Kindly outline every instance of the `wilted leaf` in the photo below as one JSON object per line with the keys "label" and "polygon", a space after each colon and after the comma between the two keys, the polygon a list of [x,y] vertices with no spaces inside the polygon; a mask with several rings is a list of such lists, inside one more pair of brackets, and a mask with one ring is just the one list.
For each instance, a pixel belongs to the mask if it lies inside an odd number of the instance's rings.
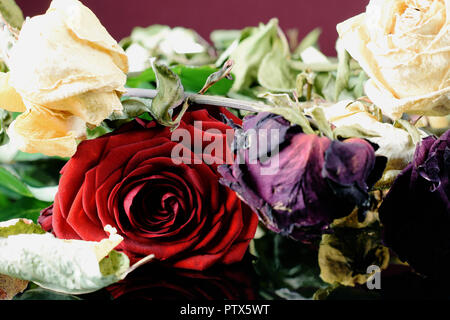
{"label": "wilted leaf", "polygon": [[321,28],[317,28],[313,30],[310,33],[305,36],[295,50],[294,49],[293,55],[299,55],[306,49],[310,47],[317,47],[319,38],[322,32]]}
{"label": "wilted leaf", "polygon": [[[309,121],[303,113],[300,107],[292,103],[288,103],[288,97],[282,95],[269,93],[266,93],[258,96],[266,99],[274,105],[273,107],[263,106],[259,107],[255,104],[255,109],[258,109],[259,112],[269,112],[283,116],[287,120],[294,124],[301,126],[304,133],[310,134],[315,133],[311,127]],[[283,96],[285,98],[279,98]],[[287,103],[283,103],[284,100]]]}
{"label": "wilted leaf", "polygon": [[[0,223],[0,273],[13,277],[34,282],[44,288],[64,293],[79,294],[93,292],[122,279],[131,271],[139,265],[137,264],[130,268],[128,259],[126,255],[112,250],[124,239],[115,233],[115,229],[108,226],[104,229],[110,233],[110,237],[99,242],[92,242],[77,240],[64,240],[55,238],[52,234],[44,233],[33,224],[22,220],[13,220],[6,222]],[[152,258],[150,255],[144,262]]]}
{"label": "wilted leaf", "polygon": [[411,138],[414,145],[416,145],[422,140],[421,138],[421,134],[417,128],[408,121],[401,119],[399,119],[394,122],[394,127],[399,128],[406,130],[409,134]]}
{"label": "wilted leaf", "polygon": [[358,124],[352,124],[354,125],[341,126],[334,129],[334,135],[339,138],[364,138],[379,137],[380,135],[376,132],[362,126]]}
{"label": "wilted leaf", "polygon": [[285,42],[282,42],[279,38],[275,38],[272,49],[263,59],[259,68],[258,75],[258,82],[264,87],[272,91],[285,92],[294,90],[296,86],[296,77],[298,72],[291,68],[288,61],[289,57],[286,55],[290,52]]}
{"label": "wilted leaf", "polygon": [[231,74],[230,76],[233,66],[234,62],[232,60],[228,60],[223,66],[221,69],[213,73],[209,76],[208,77],[205,84],[201,90],[199,92],[200,94],[204,94],[214,85],[220,81],[225,78],[230,80],[232,79]]}
{"label": "wilted leaf", "polygon": [[0,10],[1,20],[3,20],[3,22],[16,29],[20,29],[24,21],[24,17],[22,12],[20,8],[16,3],[14,0],[0,0]]}
{"label": "wilted leaf", "polygon": [[377,266],[381,270],[387,268],[389,261],[389,249],[382,245],[380,236],[381,228],[379,224],[372,214],[366,216],[366,222],[359,222],[357,216],[357,209],[349,217],[334,222],[333,227],[333,233],[323,235],[319,251],[319,264],[321,271],[321,278],[326,282],[332,284],[340,284],[346,286],[353,286],[366,283],[373,274],[367,273],[367,268],[373,265]]}
{"label": "wilted leaf", "polygon": [[[134,45],[140,46],[148,51],[148,58],[155,57],[168,64],[177,63],[188,65],[205,65],[213,62],[215,57],[215,52],[208,43],[198,33],[191,29],[180,27],[169,28],[169,26],[156,24],[145,28],[139,27],[134,28],[129,39],[122,44],[127,45],[127,55]],[[133,62],[133,57],[130,53],[130,65],[140,65],[142,61]]]}
{"label": "wilted leaf", "polygon": [[327,137],[331,139],[334,139],[334,134],[330,124],[326,118],[322,108],[314,108],[311,112],[311,114],[314,119],[315,120],[320,132]]}
{"label": "wilted leaf", "polygon": [[122,100],[123,109],[122,114],[112,114],[109,118],[110,121],[119,120],[130,119],[138,117],[143,114],[147,112],[151,112],[152,100],[143,98],[135,97],[127,97]]}
{"label": "wilted leaf", "polygon": [[348,81],[349,83],[351,69],[350,68],[350,61],[351,57],[342,44],[338,39],[336,47],[338,55],[338,59],[339,63],[336,77],[335,92],[335,101],[338,101],[340,96],[341,92],[348,87]]}
{"label": "wilted leaf", "polygon": [[232,91],[237,91],[249,87],[257,78],[259,67],[264,57],[272,50],[272,43],[277,35],[278,23],[278,19],[271,19],[267,25],[263,25],[253,32],[253,34],[240,42],[236,49],[232,52],[230,57],[235,63],[233,73],[235,77],[235,81],[232,88]]}
{"label": "wilted leaf", "polygon": [[10,300],[19,293],[23,292],[27,287],[29,282],[25,280],[16,279],[5,275],[0,274],[0,300]]}
{"label": "wilted leaf", "polygon": [[178,76],[171,71],[169,67],[158,63],[154,60],[152,60],[152,67],[156,76],[158,93],[152,101],[150,112],[157,122],[165,126],[176,127],[181,119],[182,113],[177,117],[180,119],[173,120],[172,117],[173,109],[179,106],[185,99],[183,86]]}
{"label": "wilted leaf", "polygon": [[226,50],[232,43],[240,38],[241,34],[241,30],[215,30],[211,32],[210,37],[211,40],[217,50],[222,51]]}

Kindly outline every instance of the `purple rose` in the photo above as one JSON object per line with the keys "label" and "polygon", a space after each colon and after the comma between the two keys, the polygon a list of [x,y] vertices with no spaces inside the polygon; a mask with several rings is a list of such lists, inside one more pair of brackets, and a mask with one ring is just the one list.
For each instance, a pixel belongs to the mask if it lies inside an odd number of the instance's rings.
{"label": "purple rose", "polygon": [[423,140],[416,150],[413,161],[407,166],[397,178],[379,209],[380,219],[384,228],[383,234],[385,244],[393,249],[400,259],[408,262],[417,272],[434,277],[447,277],[450,266],[450,204],[449,200],[450,188],[449,180],[450,172],[450,129],[439,138],[431,136]]}
{"label": "purple rose", "polygon": [[306,242],[320,236],[333,220],[350,214],[356,205],[362,206],[368,203],[368,193],[376,161],[374,149],[370,143],[361,139],[350,139],[343,141],[333,141],[326,137],[322,137],[312,134],[304,134],[300,126],[293,126],[283,117],[269,113],[261,113],[244,118],[243,129],[236,129],[235,147],[237,151],[235,164],[219,166],[219,172],[222,176],[221,182],[235,191],[258,214],[261,221],[272,231]]}

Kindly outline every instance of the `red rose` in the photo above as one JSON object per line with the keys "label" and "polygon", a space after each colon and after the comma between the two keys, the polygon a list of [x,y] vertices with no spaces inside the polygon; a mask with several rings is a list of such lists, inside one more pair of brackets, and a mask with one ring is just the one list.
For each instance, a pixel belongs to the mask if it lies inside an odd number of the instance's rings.
{"label": "red rose", "polygon": [[[214,141],[226,148],[226,131],[231,128],[219,120],[221,113],[239,122],[233,115],[224,109],[216,110],[194,109],[185,115],[178,129],[171,133],[169,128],[139,119],[125,125],[111,134],[83,142],[78,147],[77,152],[61,171],[62,175],[54,205],[52,218],[46,211],[45,224],[59,238],[98,241],[108,236],[103,229],[107,224],[115,227],[124,240],[118,248],[129,256],[132,263],[150,254],[155,254],[156,258],[175,267],[196,270],[203,270],[216,263],[230,264],[241,260],[256,230],[257,217],[236,195],[233,191],[219,184],[216,161],[226,161],[228,149],[199,154],[194,153],[194,141],[181,141],[188,148],[181,150],[179,143],[171,140],[172,136],[188,132],[193,137],[201,138],[200,149],[203,150]],[[172,153],[175,146],[184,160],[196,160],[189,164],[175,164]],[[201,121],[202,129],[195,125],[194,121]],[[51,227],[48,222],[51,218]]]}

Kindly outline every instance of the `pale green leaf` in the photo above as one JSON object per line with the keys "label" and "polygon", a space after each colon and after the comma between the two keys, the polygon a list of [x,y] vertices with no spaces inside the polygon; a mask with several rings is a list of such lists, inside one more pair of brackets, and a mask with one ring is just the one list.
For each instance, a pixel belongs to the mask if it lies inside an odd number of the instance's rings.
{"label": "pale green leaf", "polygon": [[278,38],[274,40],[272,49],[269,54],[266,55],[262,61],[257,75],[258,81],[262,86],[272,91],[281,92],[286,92],[294,90],[296,87],[296,79],[298,72],[291,68],[288,62],[289,58],[286,54],[286,49],[284,43]]}
{"label": "pale green leaf", "polygon": [[260,112],[269,112],[283,116],[287,120],[294,124],[301,126],[304,133],[309,134],[315,133],[313,129],[312,129],[308,120],[301,110],[300,106],[294,103],[287,103],[288,99],[287,95],[282,98],[281,99],[282,95],[278,95],[270,93],[266,93],[258,96],[266,99],[273,104],[273,107],[264,105],[260,106],[255,103],[255,108]]}
{"label": "pale green leaf", "polygon": [[266,25],[260,26],[257,31],[247,38],[244,39],[231,54],[230,58],[235,62],[233,73],[235,77],[235,81],[232,88],[232,91],[237,91],[249,87],[257,78],[259,67],[263,59],[271,50],[273,41],[277,35],[278,23],[278,19],[273,19]]}
{"label": "pale green leaf", "polygon": [[152,100],[143,98],[135,97],[126,97],[122,102],[123,109],[122,114],[113,114],[108,118],[111,120],[123,120],[138,117],[147,112],[151,112]]}
{"label": "pale green leaf", "polygon": [[[105,228],[110,234],[109,238],[98,242],[91,242],[79,240],[66,240],[58,239],[49,233],[42,233],[42,229],[36,229],[36,225],[22,220],[13,220],[0,224],[0,273],[16,278],[31,281],[44,288],[58,292],[70,294],[82,294],[96,291],[122,279],[131,271],[135,269],[136,265],[130,268],[128,256],[113,250],[124,238],[116,234],[113,228]],[[149,256],[142,263],[147,261],[153,257]]]}
{"label": "pale green leaf", "polygon": [[299,55],[306,49],[310,47],[317,47],[319,38],[322,32],[321,28],[316,28],[304,37],[300,43],[294,51],[293,55]]}
{"label": "pale green leaf", "polygon": [[420,133],[418,128],[411,124],[408,120],[399,119],[394,122],[394,127],[403,129],[408,132],[411,137],[413,144],[416,145],[421,141],[421,133]]}
{"label": "pale green leaf", "polygon": [[342,44],[340,40],[338,40],[336,45],[338,56],[339,63],[336,77],[335,90],[335,100],[338,101],[340,97],[341,92],[348,87],[350,76],[351,69],[350,68],[350,61],[351,57]]}
{"label": "pale green leaf", "polygon": [[184,90],[179,77],[174,73],[165,65],[157,63],[153,58],[152,63],[152,67],[156,76],[158,92],[151,105],[150,112],[157,122],[165,126],[168,126],[173,128],[178,125],[180,119],[173,120],[172,115],[173,109],[181,105],[185,99]]}
{"label": "pale green leaf", "polygon": [[211,32],[210,37],[211,40],[217,50],[222,51],[226,50],[232,43],[240,38],[241,34],[241,30],[215,30]]}
{"label": "pale green leaf", "polygon": [[334,134],[330,124],[326,118],[323,109],[319,107],[317,107],[311,110],[311,114],[314,120],[315,120],[319,130],[322,134],[331,139],[334,139]]}
{"label": "pale green leaf", "polygon": [[20,8],[16,3],[14,0],[0,0],[0,12],[1,18],[5,24],[6,23],[16,29],[20,29],[24,21],[24,17],[22,12]]}

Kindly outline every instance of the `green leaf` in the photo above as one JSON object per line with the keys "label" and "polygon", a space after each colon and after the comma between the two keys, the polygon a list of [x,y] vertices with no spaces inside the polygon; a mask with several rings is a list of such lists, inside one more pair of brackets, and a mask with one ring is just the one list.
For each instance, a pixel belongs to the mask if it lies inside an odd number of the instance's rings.
{"label": "green leaf", "polygon": [[[220,69],[206,65],[198,67],[194,66],[179,65],[171,67],[171,70],[180,77],[181,82],[185,91],[195,93],[200,91],[209,77],[214,73],[219,71]],[[138,76],[134,77],[129,77],[127,81],[127,87],[134,88],[156,89],[156,77],[153,69],[147,69]],[[219,81],[208,90],[208,94],[225,96],[231,88],[234,81],[226,78]]]}
{"label": "green leaf", "polygon": [[24,21],[24,17],[22,11],[19,6],[18,6],[14,0],[0,0],[0,10],[1,20],[2,20],[9,25],[14,28],[19,30],[21,27]]}
{"label": "green leaf", "polygon": [[13,219],[22,218],[28,219],[36,222],[42,210],[50,206],[52,202],[46,202],[31,198],[20,198],[20,199],[13,201],[8,202],[6,206],[0,208],[0,221],[4,221]]}
{"label": "green leaf", "polygon": [[0,166],[0,186],[2,186],[20,195],[27,197],[33,197],[33,195],[26,184],[23,183],[20,179],[4,168]]}
{"label": "green leaf", "polygon": [[185,98],[184,93],[184,89],[178,76],[170,70],[170,68],[165,65],[157,63],[153,58],[152,63],[152,67],[156,76],[158,92],[151,105],[150,112],[157,122],[163,125],[173,128],[177,126],[185,109],[180,113],[176,120],[172,120],[172,110],[182,104]]}
{"label": "green leaf", "polygon": [[272,49],[272,43],[277,35],[278,25],[278,19],[271,19],[267,25],[263,25],[253,32],[253,34],[241,41],[235,50],[231,53],[230,58],[236,63],[233,69],[233,73],[235,77],[235,81],[232,88],[232,91],[238,91],[249,87],[257,78],[259,67],[264,58]]}

